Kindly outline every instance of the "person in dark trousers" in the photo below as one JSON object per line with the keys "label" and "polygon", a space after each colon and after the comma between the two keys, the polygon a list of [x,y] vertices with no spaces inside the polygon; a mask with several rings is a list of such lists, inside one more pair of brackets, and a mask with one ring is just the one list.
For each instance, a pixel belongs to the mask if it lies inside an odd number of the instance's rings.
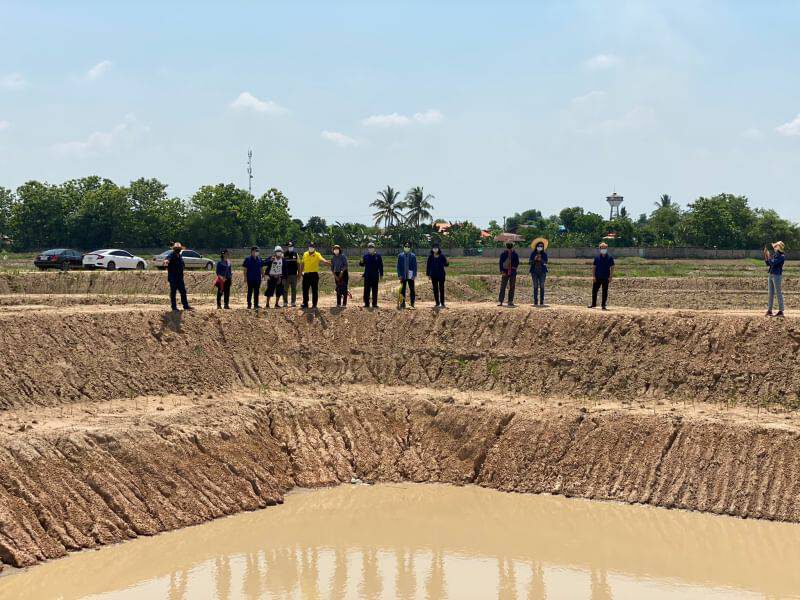
{"label": "person in dark trousers", "polygon": [[433,294],[435,302],[435,308],[445,308],[445,290],[446,268],[450,266],[446,257],[442,252],[438,243],[434,243],[427,260],[426,271],[426,275],[430,278],[433,290]]}
{"label": "person in dark trousers", "polygon": [[334,245],[332,249],[333,257],[331,261],[331,269],[334,277],[337,306],[346,307],[349,293],[348,289],[349,279],[348,262],[347,257],[343,254],[340,245]]}
{"label": "person in dark trousers", "polygon": [[520,261],[518,253],[513,249],[513,243],[507,242],[506,249],[501,254],[499,260],[499,266],[501,277],[500,289],[498,299],[498,306],[502,306],[505,299],[506,289],[508,287],[508,307],[514,307],[514,301],[516,278]]}
{"label": "person in dark trousers", "polygon": [[315,242],[309,242],[308,249],[303,255],[300,264],[300,273],[302,277],[302,284],[303,302],[300,308],[309,309],[309,291],[311,296],[312,308],[316,310],[319,294],[320,264],[328,266],[331,264],[317,251]]}
{"label": "person in dark trousers", "polygon": [[615,262],[613,257],[608,252],[608,245],[605,243],[600,243],[599,248],[599,254],[594,258],[592,272],[593,279],[592,294],[592,301],[588,308],[596,308],[598,291],[602,288],[602,302],[601,306],[602,310],[607,310],[608,291],[610,282],[612,281]]}
{"label": "person in dark trousers", "polygon": [[768,309],[765,316],[773,316],[772,312],[775,296],[777,296],[778,310],[774,317],[784,317],[784,300],[782,292],[782,273],[785,260],[785,246],[783,241],[779,241],[772,244],[774,253],[771,257],[767,248],[764,248],[764,259],[769,268],[768,291]]}
{"label": "person in dark trousers", "polygon": [[401,288],[402,300],[398,307],[402,309],[406,308],[406,292],[408,287],[411,308],[415,308],[415,281],[417,274],[417,258],[415,253],[413,253],[410,243],[405,243],[402,251],[397,258],[397,274],[401,284]]}
{"label": "person in dark trousers", "polygon": [[170,297],[171,307],[173,311],[177,311],[176,294],[180,293],[181,302],[184,310],[192,310],[188,302],[184,279],[184,271],[185,265],[181,254],[182,250],[182,246],[179,242],[175,242],[172,247],[172,251],[167,258],[167,276],[170,288]]}
{"label": "person in dark trousers", "polygon": [[284,254],[284,259],[286,262],[286,279],[284,287],[284,305],[286,305],[288,300],[289,292],[291,292],[291,306],[296,307],[296,298],[299,256],[295,249],[294,241],[289,240],[286,244],[286,248]]}
{"label": "person in dark trousers", "polygon": [[242,265],[244,269],[247,285],[247,308],[250,309],[254,307],[257,311],[259,308],[259,296],[262,278],[262,271],[264,262],[260,255],[258,246],[251,247],[250,255],[244,259]]}
{"label": "person in dark trousers", "polygon": [[224,308],[229,309],[230,292],[232,283],[232,263],[229,258],[229,254],[227,249],[221,251],[220,260],[216,263],[217,287],[217,293],[216,300],[218,310],[223,307],[222,302],[224,297]]}
{"label": "person in dark trousers", "polygon": [[548,269],[548,256],[546,252],[548,241],[544,238],[536,238],[532,243],[533,250],[529,259],[530,273],[532,278],[533,296],[533,302],[534,306],[544,306],[545,288],[545,282]]}
{"label": "person in dark trousers", "polygon": [[384,275],[384,271],[382,257],[376,250],[374,242],[369,242],[367,252],[358,264],[364,267],[363,280],[364,278],[364,292],[363,299],[365,308],[370,307],[370,297],[372,307],[378,307],[378,289],[379,281]]}
{"label": "person in dark trousers", "polygon": [[285,284],[287,268],[283,250],[281,246],[276,246],[272,255],[265,262],[265,274],[267,277],[267,287],[265,292],[266,300],[266,307],[270,308],[271,297],[275,296],[275,308],[279,308],[279,303],[282,298],[284,301],[284,307],[286,307],[285,288]]}

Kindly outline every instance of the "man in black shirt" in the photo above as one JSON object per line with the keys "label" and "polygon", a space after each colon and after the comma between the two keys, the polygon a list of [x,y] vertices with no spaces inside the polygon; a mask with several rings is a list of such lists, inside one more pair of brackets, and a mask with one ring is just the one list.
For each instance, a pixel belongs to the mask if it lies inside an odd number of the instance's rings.
{"label": "man in black shirt", "polygon": [[283,260],[286,266],[286,278],[283,291],[284,305],[288,304],[288,299],[289,289],[291,289],[291,305],[293,308],[296,304],[297,277],[298,269],[298,254],[295,249],[294,241],[289,240],[286,245],[286,249],[283,256]]}
{"label": "man in black shirt", "polygon": [[176,293],[180,292],[181,302],[184,310],[192,310],[188,302],[184,279],[184,261],[181,254],[182,250],[182,246],[179,242],[175,242],[172,247],[172,251],[167,258],[167,276],[170,287],[170,298],[172,310],[177,312]]}

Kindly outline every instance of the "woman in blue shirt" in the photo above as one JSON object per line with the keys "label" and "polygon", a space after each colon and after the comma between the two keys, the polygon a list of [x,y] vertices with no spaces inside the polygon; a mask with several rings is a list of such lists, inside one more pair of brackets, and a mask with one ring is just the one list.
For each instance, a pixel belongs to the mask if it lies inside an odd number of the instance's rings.
{"label": "woman in blue shirt", "polygon": [[782,271],[785,260],[785,256],[784,252],[785,248],[783,240],[771,244],[775,254],[771,256],[766,246],[764,249],[764,258],[765,262],[769,268],[768,291],[768,309],[765,316],[771,317],[773,314],[772,310],[775,296],[777,295],[778,305],[778,311],[774,316],[779,317],[784,317],[784,301],[782,291]]}
{"label": "woman in blue shirt", "polygon": [[222,309],[222,301],[224,297],[224,309],[230,309],[229,302],[232,280],[232,264],[229,258],[228,250],[223,249],[220,254],[220,259],[216,265],[216,271],[217,279],[215,283],[217,287],[217,308]]}

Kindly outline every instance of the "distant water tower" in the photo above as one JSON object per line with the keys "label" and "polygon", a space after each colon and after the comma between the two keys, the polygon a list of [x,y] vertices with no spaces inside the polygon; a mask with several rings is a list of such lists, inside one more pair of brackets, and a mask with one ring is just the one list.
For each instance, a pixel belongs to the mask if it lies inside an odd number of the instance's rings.
{"label": "distant water tower", "polygon": [[610,215],[609,220],[613,220],[614,218],[619,217],[619,207],[623,201],[623,196],[617,194],[614,192],[606,198],[610,206]]}

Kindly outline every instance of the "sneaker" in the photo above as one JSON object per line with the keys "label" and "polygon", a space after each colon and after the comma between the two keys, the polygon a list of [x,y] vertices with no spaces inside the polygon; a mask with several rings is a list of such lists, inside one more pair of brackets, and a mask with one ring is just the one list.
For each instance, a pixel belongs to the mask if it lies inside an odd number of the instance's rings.
{"label": "sneaker", "polygon": [[503,305],[502,301],[501,303],[500,301],[497,305],[497,306],[502,307]]}
{"label": "sneaker", "polygon": [[775,316],[777,318],[784,318],[785,316],[783,311],[778,311]]}
{"label": "sneaker", "polygon": [[604,306],[600,308],[602,309],[600,310],[604,311],[608,311],[608,308]]}
{"label": "sneaker", "polygon": [[231,308],[230,307],[229,305],[225,305],[227,306],[223,306],[225,307],[223,308],[227,310]]}
{"label": "sneaker", "polygon": [[510,302],[509,302],[507,306],[510,308],[514,308],[517,306],[514,303]]}
{"label": "sneaker", "polygon": [[772,310],[767,310],[767,313],[766,311],[765,316],[770,317],[774,316]]}
{"label": "sneaker", "polygon": [[587,308],[592,309],[596,308],[596,305],[588,305]]}

